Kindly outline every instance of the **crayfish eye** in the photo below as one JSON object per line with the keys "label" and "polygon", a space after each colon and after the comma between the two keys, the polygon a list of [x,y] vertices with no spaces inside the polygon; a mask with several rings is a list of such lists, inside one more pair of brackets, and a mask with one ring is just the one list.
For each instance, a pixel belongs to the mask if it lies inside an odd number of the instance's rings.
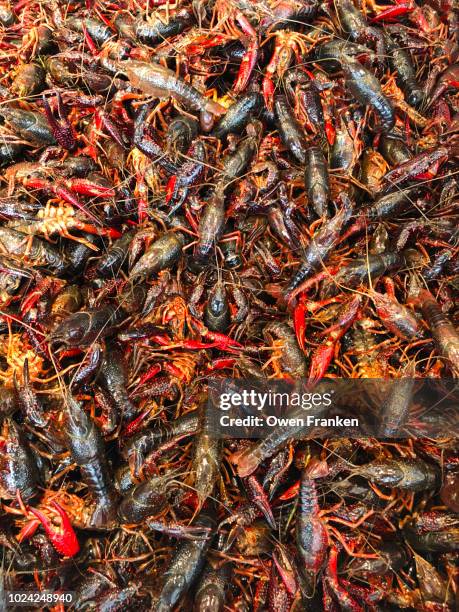
{"label": "crayfish eye", "polygon": [[67,335],[68,339],[74,341],[78,341],[82,339],[84,337],[85,333],[85,329],[81,326],[71,326],[67,331]]}
{"label": "crayfish eye", "polygon": [[86,326],[84,325],[84,321],[80,320],[74,320],[64,321],[61,325],[56,331],[54,335],[60,339],[63,342],[67,344],[74,344],[80,342],[84,338],[86,331]]}

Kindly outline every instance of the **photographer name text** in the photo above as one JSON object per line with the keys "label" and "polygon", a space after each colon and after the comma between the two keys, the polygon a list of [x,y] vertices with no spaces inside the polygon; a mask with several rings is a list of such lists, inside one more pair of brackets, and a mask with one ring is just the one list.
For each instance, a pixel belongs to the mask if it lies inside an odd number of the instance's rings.
{"label": "photographer name text", "polygon": [[343,418],[339,416],[335,416],[328,418],[321,418],[314,415],[308,415],[304,417],[282,417],[270,415],[265,418],[260,416],[248,415],[244,417],[232,417],[227,414],[220,415],[220,425],[223,427],[314,427],[331,427],[335,428],[348,427],[359,427],[359,419],[355,418]]}

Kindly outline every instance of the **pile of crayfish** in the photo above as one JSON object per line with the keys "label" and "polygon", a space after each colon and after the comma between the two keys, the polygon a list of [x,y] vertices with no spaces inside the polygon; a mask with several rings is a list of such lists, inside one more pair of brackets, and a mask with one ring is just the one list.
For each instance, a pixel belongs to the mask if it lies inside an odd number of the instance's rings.
{"label": "pile of crayfish", "polygon": [[[220,439],[208,434],[210,379],[304,380],[311,389],[325,379],[455,379],[459,377],[459,182],[459,80],[458,5],[452,0],[256,0],[70,0],[0,0],[0,609],[15,609],[7,593],[72,593],[74,610],[317,611],[453,611],[458,602],[459,501],[458,422],[445,424],[443,437],[312,438],[279,430],[262,440]],[[41,609],[64,610],[62,602]]]}

